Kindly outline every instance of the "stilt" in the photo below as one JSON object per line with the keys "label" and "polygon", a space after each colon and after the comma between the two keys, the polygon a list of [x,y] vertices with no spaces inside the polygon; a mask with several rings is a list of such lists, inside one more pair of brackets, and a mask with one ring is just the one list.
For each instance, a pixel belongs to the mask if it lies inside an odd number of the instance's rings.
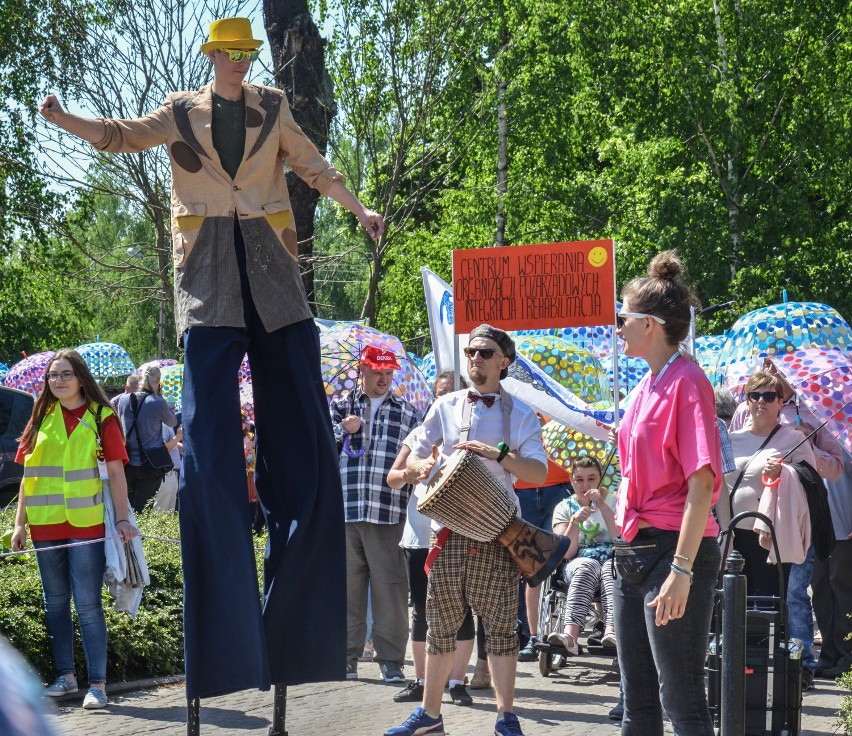
{"label": "stilt", "polygon": [[286,708],[287,686],[283,684],[274,684],[274,691],[273,714],[273,722],[268,732],[268,736],[288,736],[286,729]]}
{"label": "stilt", "polygon": [[187,736],[200,736],[200,698],[187,699]]}

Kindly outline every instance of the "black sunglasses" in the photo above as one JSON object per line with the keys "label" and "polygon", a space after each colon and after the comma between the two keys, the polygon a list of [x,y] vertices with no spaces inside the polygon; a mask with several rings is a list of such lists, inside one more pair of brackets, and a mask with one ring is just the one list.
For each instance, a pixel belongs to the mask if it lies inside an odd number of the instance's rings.
{"label": "black sunglasses", "polygon": [[777,391],[768,391],[762,392],[755,391],[747,393],[748,400],[756,403],[762,398],[766,403],[770,403],[776,401],[779,395]]}
{"label": "black sunglasses", "polygon": [[466,347],[463,351],[467,358],[472,359],[476,356],[477,352],[484,360],[490,360],[498,351],[492,348],[476,348]]}

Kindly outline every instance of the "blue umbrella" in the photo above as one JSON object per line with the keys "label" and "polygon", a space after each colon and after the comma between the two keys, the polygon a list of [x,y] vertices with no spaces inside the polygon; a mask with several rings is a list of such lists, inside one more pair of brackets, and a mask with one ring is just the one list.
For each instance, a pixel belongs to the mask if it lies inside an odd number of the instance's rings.
{"label": "blue umbrella", "polygon": [[101,380],[108,378],[128,376],[135,371],[135,365],[126,350],[122,347],[116,344],[104,342],[95,342],[78,346],[76,349],[83,358],[92,374],[96,379]]}

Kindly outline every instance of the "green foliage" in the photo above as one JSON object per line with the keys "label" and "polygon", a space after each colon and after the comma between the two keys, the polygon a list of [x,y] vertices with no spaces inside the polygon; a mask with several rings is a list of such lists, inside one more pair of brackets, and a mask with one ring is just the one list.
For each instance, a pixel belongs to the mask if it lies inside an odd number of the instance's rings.
{"label": "green foliage", "polygon": [[[177,674],[183,671],[182,591],[183,586],[179,545],[151,539],[143,542],[151,583],[144,591],[142,602],[136,619],[114,610],[112,596],[104,589],[103,600],[108,632],[108,681],[114,681]],[[54,677],[54,668],[48,644],[40,581],[36,562],[33,555],[0,559],[0,631],[30,662],[46,683]],[[151,536],[176,539],[180,537],[177,515],[148,511],[138,516],[141,533]],[[15,508],[11,507],[0,513],[0,532],[13,526]],[[85,660],[78,634],[75,649],[75,657],[78,673],[85,673]],[[258,552],[258,574],[262,568],[262,555]]]}
{"label": "green foliage", "polygon": [[842,727],[847,735],[852,734],[852,670],[849,670],[840,677],[837,681],[840,686],[846,691],[842,696],[841,705],[838,714],[838,727]]}
{"label": "green foliage", "polygon": [[[787,0],[782,10],[771,3],[720,2],[716,16],[712,7],[683,1],[664,5],[646,0],[622,0],[606,5],[588,0],[518,0],[502,4],[509,39],[501,52],[495,15],[487,19],[487,3],[478,3],[465,20],[465,29],[482,53],[476,62],[461,53],[453,57],[454,78],[436,104],[437,137],[445,139],[456,157],[435,192],[422,204],[423,219],[395,224],[405,232],[381,277],[380,295],[393,294],[393,305],[379,299],[378,327],[410,336],[424,329],[422,298],[410,289],[418,265],[444,264],[438,271],[448,272],[451,249],[491,245],[496,209],[496,79],[508,80],[509,188],[506,200],[506,242],[518,244],[611,237],[616,241],[619,285],[643,272],[651,255],[665,248],[679,249],[701,301],[707,305],[735,299],[735,308],[715,315],[706,328],[721,331],[747,310],[779,301],[784,288],[790,299],[827,302],[852,319],[852,295],[834,276],[850,266],[852,221],[845,192],[852,186],[849,88],[852,47],[847,41],[852,15],[848,3],[833,2],[817,11],[802,0]],[[477,112],[458,121],[459,100],[478,98]]]}
{"label": "green foliage", "polygon": [[76,303],[69,295],[85,288],[78,278],[83,265],[81,255],[73,248],[54,240],[43,245],[24,248],[14,241],[8,253],[0,253],[0,361],[13,364],[22,359],[22,351],[28,354],[66,346],[74,346],[80,343],[92,314],[91,305],[84,299]]}

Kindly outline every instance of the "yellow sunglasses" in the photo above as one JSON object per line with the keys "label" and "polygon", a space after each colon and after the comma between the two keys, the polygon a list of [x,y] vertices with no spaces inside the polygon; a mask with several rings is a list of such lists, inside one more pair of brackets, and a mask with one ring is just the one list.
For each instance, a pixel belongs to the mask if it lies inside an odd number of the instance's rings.
{"label": "yellow sunglasses", "polygon": [[259,50],[248,51],[235,49],[220,49],[228,55],[229,60],[233,62],[240,62],[245,59],[251,62],[255,61],[259,55]]}

